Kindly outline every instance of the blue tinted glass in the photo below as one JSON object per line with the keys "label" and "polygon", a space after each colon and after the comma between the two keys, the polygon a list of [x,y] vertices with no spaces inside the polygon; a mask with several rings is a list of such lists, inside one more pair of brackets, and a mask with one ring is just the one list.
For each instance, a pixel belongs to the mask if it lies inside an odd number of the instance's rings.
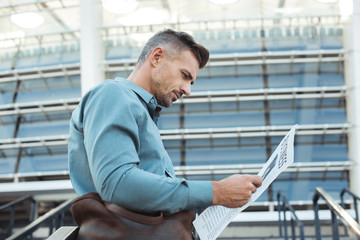
{"label": "blue tinted glass", "polygon": [[248,113],[244,112],[239,113],[231,113],[215,114],[217,113],[209,114],[198,114],[188,115],[185,120],[185,128],[195,128],[218,127],[227,127],[250,126],[259,126],[264,125],[264,114],[250,112]]}
{"label": "blue tinted glass", "polygon": [[235,164],[253,164],[264,163],[266,158],[265,152],[265,148],[253,147],[246,147],[242,148],[221,148],[211,149],[213,148],[205,149],[188,149],[186,153],[187,165],[212,165]]}
{"label": "blue tinted glass", "polygon": [[27,123],[21,124],[21,125],[18,132],[18,137],[20,138],[27,137],[44,136],[61,135],[68,134],[69,130],[69,121],[70,120],[66,119],[65,120],[61,120],[48,122],[37,122]]}
{"label": "blue tinted glass", "polygon": [[[268,79],[270,88],[281,88],[302,87],[309,87],[332,86],[344,86],[344,78],[342,73],[338,73],[334,72],[335,73],[331,73],[313,74],[314,73],[300,74],[269,75]],[[335,64],[328,63],[326,65],[329,69],[329,71],[333,71],[333,69],[339,66]],[[280,69],[274,69],[275,74]],[[326,64],[321,64],[322,66]],[[284,68],[283,66],[280,67]]]}
{"label": "blue tinted glass", "polygon": [[[324,189],[328,193],[336,200],[339,200],[340,198],[339,194],[344,187],[348,187],[348,183],[346,178],[341,178],[342,173],[338,173],[337,179],[325,179],[312,180],[308,179],[304,180],[280,181],[276,181],[272,184],[273,188],[274,195],[274,199],[276,199],[276,193],[280,190],[287,196],[288,200],[292,201],[299,200],[304,200],[308,201],[312,199],[314,195],[316,187],[320,187]],[[312,175],[318,175],[324,176],[323,172],[317,174],[313,173]],[[310,178],[311,176],[305,177]]]}
{"label": "blue tinted glass", "polygon": [[341,108],[331,108],[329,109],[311,109],[295,110],[297,109],[289,110],[273,110],[270,114],[270,120],[272,125],[279,125],[300,124],[322,124],[329,123],[327,124],[334,123],[346,123],[346,118],[345,109]]}
{"label": "blue tinted glass", "polygon": [[57,171],[68,170],[67,155],[68,154],[64,154],[60,155],[49,155],[41,156],[43,155],[28,157],[22,157],[19,169],[19,173],[33,172],[52,171]]}
{"label": "blue tinted glass", "polygon": [[0,160],[0,174],[5,174],[14,173],[16,164],[16,161],[17,157],[5,157],[7,158],[1,157]]}
{"label": "blue tinted glass", "polygon": [[23,92],[19,92],[18,94],[17,101],[18,103],[27,102],[44,101],[49,100],[55,100],[69,98],[75,98],[80,96],[81,95],[81,91],[80,87],[74,87],[72,88],[62,88],[56,89],[31,91]]}
{"label": "blue tinted glass", "polygon": [[[195,83],[192,87],[192,91],[201,91],[210,90],[214,91],[219,90],[232,90],[237,89],[241,90],[250,89],[263,88],[263,83],[262,76],[257,75],[253,76],[233,76],[234,73],[230,73],[232,76],[226,76],[212,77],[208,78],[204,77],[198,78]],[[232,68],[232,72],[235,70]],[[228,70],[223,70],[226,71]]]}
{"label": "blue tinted glass", "polygon": [[14,124],[9,124],[5,125],[0,125],[0,139],[14,138],[12,137],[14,137],[16,125]]}

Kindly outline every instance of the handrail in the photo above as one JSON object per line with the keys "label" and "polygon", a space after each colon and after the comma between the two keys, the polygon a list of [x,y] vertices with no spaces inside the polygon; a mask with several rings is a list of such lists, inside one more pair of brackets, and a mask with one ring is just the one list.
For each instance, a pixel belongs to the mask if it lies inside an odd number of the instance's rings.
{"label": "handrail", "polygon": [[315,221],[316,239],[319,240],[321,239],[321,235],[319,215],[319,208],[318,201],[320,197],[322,197],[331,211],[333,237],[333,239],[339,239],[339,233],[338,228],[339,226],[337,216],[347,228],[358,238],[360,238],[360,227],[358,223],[354,219],[327,193],[321,188],[317,186],[313,199],[313,207],[314,209]]}
{"label": "handrail", "polygon": [[[279,235],[287,240],[288,238],[286,212],[290,210],[291,216],[291,221],[292,239],[296,238],[295,226],[295,222],[298,226],[299,228],[300,239],[303,240],[304,238],[304,228],[302,223],[297,216],[294,209],[293,208],[290,204],[285,195],[280,191],[279,191],[277,195],[278,206],[279,226]],[[282,222],[285,222],[283,227],[284,229],[284,236],[283,236],[282,229]],[[282,220],[281,215],[281,211],[283,211],[283,221]],[[281,203],[281,199],[282,201],[282,206]]]}
{"label": "handrail", "polygon": [[29,200],[32,204],[30,215],[30,222],[32,222],[35,218],[37,213],[36,208],[37,208],[36,201],[32,196],[27,196],[20,198],[0,206],[0,212],[5,210],[6,209],[11,208],[11,211],[9,221],[8,229],[6,235],[6,236],[10,236],[13,232],[13,230],[15,219],[15,209],[17,205],[24,202]]}
{"label": "handrail", "polygon": [[[344,197],[345,193],[347,193],[352,197],[354,206],[355,214],[355,218],[356,222],[360,223],[359,220],[358,203],[359,200],[360,202],[360,197],[359,197],[352,192],[347,188],[345,188],[341,191],[340,195],[341,201],[341,205],[345,210],[345,202]],[[347,229],[345,226],[345,233],[347,236]]]}
{"label": "handrail", "polygon": [[[56,230],[58,228],[62,225],[63,217],[66,211],[68,211],[73,200],[74,199],[69,199],[61,204],[57,207],[51,210],[31,223],[27,226],[26,227],[7,238],[6,240],[20,240],[25,239],[35,231],[43,224],[46,222],[50,221],[49,231],[49,235],[51,235],[55,226]],[[55,221],[58,220],[60,221]]]}
{"label": "handrail", "polygon": [[341,191],[340,195],[341,199],[341,204],[343,208],[345,208],[345,204],[344,197],[345,193],[348,193],[353,199],[354,206],[355,212],[355,219],[359,224],[359,217],[358,206],[357,201],[360,201],[360,197],[356,195],[347,188],[345,188]]}

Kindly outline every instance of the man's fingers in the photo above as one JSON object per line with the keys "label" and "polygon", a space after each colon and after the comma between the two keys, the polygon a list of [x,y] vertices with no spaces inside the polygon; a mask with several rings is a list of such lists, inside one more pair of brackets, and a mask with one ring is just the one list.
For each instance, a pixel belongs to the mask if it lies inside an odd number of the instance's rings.
{"label": "man's fingers", "polygon": [[261,186],[262,184],[263,179],[259,176],[254,176],[252,183],[255,184],[253,185],[257,187],[257,188]]}

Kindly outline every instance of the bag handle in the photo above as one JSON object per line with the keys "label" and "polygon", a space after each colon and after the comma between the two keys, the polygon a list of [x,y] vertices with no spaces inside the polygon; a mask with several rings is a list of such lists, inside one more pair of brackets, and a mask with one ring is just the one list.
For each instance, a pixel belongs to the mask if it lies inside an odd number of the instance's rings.
{"label": "bag handle", "polygon": [[157,225],[163,223],[164,221],[163,213],[161,211],[160,215],[156,216],[152,216],[133,212],[125,209],[113,203],[107,201],[103,201],[106,208],[110,211],[117,215],[121,216],[139,223],[151,225]]}

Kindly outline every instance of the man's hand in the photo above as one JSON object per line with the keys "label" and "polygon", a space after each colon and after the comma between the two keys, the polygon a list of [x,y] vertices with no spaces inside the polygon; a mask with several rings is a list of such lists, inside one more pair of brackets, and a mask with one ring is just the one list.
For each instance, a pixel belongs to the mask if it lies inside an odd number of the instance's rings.
{"label": "man's hand", "polygon": [[241,207],[246,204],[249,200],[252,194],[256,192],[257,188],[261,186],[262,182],[262,177],[255,175],[240,175],[236,174],[222,180],[218,181],[212,181],[213,189],[213,201],[212,205],[222,205],[226,207],[233,208]]}

